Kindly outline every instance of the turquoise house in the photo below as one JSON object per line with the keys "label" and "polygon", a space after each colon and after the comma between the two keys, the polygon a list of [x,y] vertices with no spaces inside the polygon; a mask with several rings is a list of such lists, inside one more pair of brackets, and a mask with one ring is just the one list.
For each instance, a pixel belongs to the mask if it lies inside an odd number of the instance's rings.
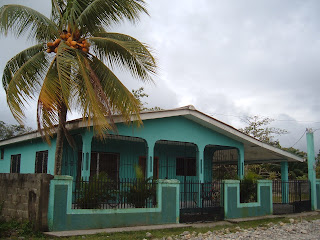
{"label": "turquoise house", "polygon": [[[192,105],[181,108],[151,112],[140,113],[143,124],[140,128],[134,124],[128,125],[123,123],[120,116],[113,116],[117,129],[117,133],[111,133],[104,139],[96,138],[91,128],[80,120],[75,120],[68,122],[67,126],[77,145],[73,150],[68,144],[64,144],[62,171],[63,175],[86,179],[100,172],[106,172],[112,179],[125,178],[135,178],[135,166],[140,166],[143,170],[146,177],[152,177],[158,179],[176,179],[181,182],[192,180],[207,182],[217,178],[218,174],[215,170],[215,165],[227,164],[237,166],[237,174],[240,179],[244,177],[244,165],[254,163],[277,162],[282,164],[283,179],[287,178],[288,172],[287,162],[292,161],[303,161],[301,158],[261,142],[243,133],[232,127],[197,110]],[[50,146],[43,140],[38,132],[32,133],[0,141],[1,156],[0,163],[0,172],[5,173],[43,173],[54,174],[55,139],[53,139]]]}
{"label": "turquoise house", "polygon": [[[134,122],[129,125],[124,123],[120,116],[115,115],[113,119],[117,128],[117,132],[111,132],[103,139],[98,138],[90,127],[80,119],[67,122],[67,127],[76,144],[73,149],[66,141],[63,149],[62,176],[54,176],[50,183],[48,206],[48,230],[53,231],[158,224],[178,223],[182,221],[187,221],[191,213],[197,216],[207,211],[210,220],[221,214],[226,218],[233,218],[268,215],[273,213],[272,186],[272,181],[266,180],[258,182],[257,191],[257,202],[251,203],[241,203],[239,181],[234,179],[243,179],[245,172],[244,164],[271,163],[281,163],[282,181],[288,181],[288,161],[304,161],[299,157],[261,142],[216,119],[196,110],[192,105],[180,108],[140,113],[143,125],[139,127]],[[145,208],[141,208],[127,204],[121,207],[114,208],[110,205],[102,209],[77,208],[74,200],[76,185],[73,180],[80,179],[90,182],[92,177],[102,172],[107,173],[108,177],[118,183],[122,179],[136,179],[136,166],[140,166],[146,178],[157,179],[156,198]],[[28,134],[0,141],[0,173],[41,173],[54,174],[55,137],[49,145],[43,141],[39,132],[34,132]],[[289,193],[288,188],[283,185],[282,190],[282,199],[285,204]],[[221,170],[221,166],[232,166],[231,170]],[[117,203],[122,202],[123,197],[116,197]],[[227,178],[235,180],[223,180]]]}

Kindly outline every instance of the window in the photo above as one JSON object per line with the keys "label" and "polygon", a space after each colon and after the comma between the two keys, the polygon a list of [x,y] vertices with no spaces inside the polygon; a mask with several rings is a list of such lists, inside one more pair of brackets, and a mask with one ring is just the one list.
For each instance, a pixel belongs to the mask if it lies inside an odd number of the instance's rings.
{"label": "window", "polygon": [[18,155],[11,155],[11,162],[10,173],[20,173],[21,158],[21,154],[16,154]]}
{"label": "window", "polygon": [[91,176],[93,176],[102,172],[106,173],[110,179],[117,181],[119,177],[119,161],[120,157],[119,154],[115,153],[96,152],[92,152],[91,154],[90,175]]}
{"label": "window", "polygon": [[4,149],[2,147],[1,152],[1,160],[5,159],[4,158]]}
{"label": "window", "polygon": [[176,159],[176,175],[179,176],[196,176],[196,159],[194,158],[185,158],[181,157]]}
{"label": "window", "polygon": [[35,173],[47,173],[47,169],[48,155],[48,151],[38,151],[40,152],[36,152],[35,169]]}

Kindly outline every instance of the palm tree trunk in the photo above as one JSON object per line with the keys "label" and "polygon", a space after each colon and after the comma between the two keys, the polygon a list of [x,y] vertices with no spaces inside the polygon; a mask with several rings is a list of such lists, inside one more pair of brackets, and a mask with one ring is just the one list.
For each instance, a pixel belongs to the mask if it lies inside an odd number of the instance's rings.
{"label": "palm tree trunk", "polygon": [[60,106],[59,117],[59,122],[57,132],[56,144],[55,159],[55,169],[54,174],[57,175],[61,175],[62,158],[63,154],[63,144],[65,136],[64,131],[64,127],[66,123],[67,108],[66,108],[65,104],[62,104],[61,108]]}

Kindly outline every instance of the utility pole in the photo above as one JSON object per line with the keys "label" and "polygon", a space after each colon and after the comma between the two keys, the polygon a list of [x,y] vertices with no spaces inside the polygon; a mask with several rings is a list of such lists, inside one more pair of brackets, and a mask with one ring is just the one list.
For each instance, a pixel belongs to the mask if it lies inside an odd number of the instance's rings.
{"label": "utility pole", "polygon": [[306,133],[307,141],[307,146],[308,166],[308,177],[311,187],[311,210],[316,210],[317,208],[317,204],[316,185],[316,177],[315,166],[316,168],[315,161],[314,143],[314,139],[313,132],[312,128],[307,128],[307,135]]}

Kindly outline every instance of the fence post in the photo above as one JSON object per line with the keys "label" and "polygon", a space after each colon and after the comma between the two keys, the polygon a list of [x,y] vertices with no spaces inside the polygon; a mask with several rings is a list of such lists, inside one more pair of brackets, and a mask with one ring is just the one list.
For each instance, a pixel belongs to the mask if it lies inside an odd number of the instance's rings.
{"label": "fence post", "polygon": [[313,131],[310,127],[310,129],[307,129],[307,135],[306,133],[307,139],[307,146],[308,166],[308,178],[310,182],[311,188],[311,210],[313,210],[313,211],[317,209],[317,204],[316,187],[316,183],[315,164],[315,159],[314,144],[314,140]]}
{"label": "fence post", "polygon": [[282,203],[287,204],[289,199],[289,193],[288,170],[288,163],[286,160],[285,162],[281,162],[281,181],[282,199]]}

